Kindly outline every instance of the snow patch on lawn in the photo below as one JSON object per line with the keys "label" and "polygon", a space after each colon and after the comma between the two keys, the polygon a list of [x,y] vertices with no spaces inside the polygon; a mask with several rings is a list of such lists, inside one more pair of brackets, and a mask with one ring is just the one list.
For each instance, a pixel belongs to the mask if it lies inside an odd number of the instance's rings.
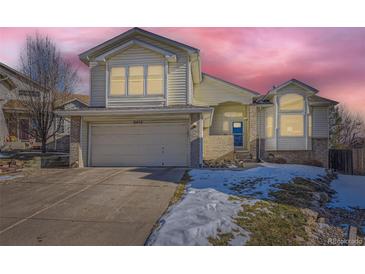
{"label": "snow patch on lawn", "polygon": [[329,205],[331,207],[349,208],[353,207],[358,208],[365,209],[365,176],[343,175],[339,174],[337,179],[331,182],[331,186],[337,193],[334,198]]}
{"label": "snow patch on lawn", "polygon": [[[151,235],[147,244],[152,245],[164,246],[179,245],[189,246],[194,245],[209,245],[208,237],[216,237],[218,233],[230,233],[237,230],[236,235],[231,244],[238,245],[244,245],[249,238],[249,233],[233,223],[232,217],[237,215],[241,207],[241,201],[230,200],[229,195],[210,188],[206,189],[197,189],[190,187],[184,199],[179,203],[173,206],[161,220],[160,227]],[[254,201],[247,201],[247,203],[254,203]]]}
{"label": "snow patch on lawn", "polygon": [[[152,234],[147,243],[149,245],[209,245],[208,237],[216,238],[218,233],[233,233],[234,238],[228,243],[232,245],[244,245],[249,239],[249,233],[234,223],[234,219],[242,208],[242,204],[254,204],[258,199],[267,198],[270,190],[275,189],[274,184],[281,183],[286,183],[296,177],[301,177],[312,179],[325,175],[324,169],[322,168],[299,165],[264,164],[263,166],[245,170],[223,170],[195,169],[190,171],[189,175],[193,178],[187,187],[187,192],[184,198],[177,204],[171,207],[165,215],[161,218],[159,227]],[[252,199],[228,199],[235,195],[243,195],[252,197]]]}
{"label": "snow patch on lawn", "polygon": [[253,197],[261,199],[267,199],[270,191],[275,189],[275,184],[286,183],[297,177],[301,177],[309,179],[314,179],[325,175],[325,169],[311,166],[278,164],[264,163],[262,166],[250,169],[233,171],[234,170],[220,170],[198,169],[193,170],[189,173],[192,177],[192,181],[191,184],[193,188],[202,189],[211,188],[224,193],[232,195],[240,195]]}

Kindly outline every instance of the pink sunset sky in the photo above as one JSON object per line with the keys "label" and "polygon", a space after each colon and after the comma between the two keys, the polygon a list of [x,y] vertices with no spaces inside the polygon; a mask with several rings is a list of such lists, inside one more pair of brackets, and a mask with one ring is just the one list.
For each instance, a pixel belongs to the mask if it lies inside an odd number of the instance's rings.
{"label": "pink sunset sky", "polygon": [[[293,78],[300,80],[320,90],[319,95],[341,102],[348,106],[352,111],[360,113],[365,117],[365,28],[143,28],[145,29],[200,49],[201,53],[203,71],[244,87],[255,90],[263,94],[272,87]],[[125,31],[130,28],[0,28],[0,61],[16,68],[18,64],[19,53],[24,45],[26,36],[37,32],[49,35],[58,46],[65,56],[71,60],[79,69],[82,80],[78,91],[85,94],[89,93],[88,78],[88,68],[78,60],[78,54]]]}

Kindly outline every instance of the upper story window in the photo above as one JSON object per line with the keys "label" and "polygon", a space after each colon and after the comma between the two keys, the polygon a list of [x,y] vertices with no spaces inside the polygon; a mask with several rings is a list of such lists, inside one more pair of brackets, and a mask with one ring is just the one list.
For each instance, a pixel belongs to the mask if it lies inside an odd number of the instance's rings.
{"label": "upper story window", "polygon": [[304,100],[303,96],[296,94],[287,94],[280,97],[280,111],[303,111],[304,107]]}
{"label": "upper story window", "polygon": [[280,136],[287,137],[300,137],[304,136],[304,100],[303,96],[296,94],[287,94],[280,97],[279,103],[280,117]]}
{"label": "upper story window", "polygon": [[137,66],[115,67],[111,67],[110,80],[110,96],[155,96],[164,94],[164,65],[135,65]]}
{"label": "upper story window", "polygon": [[140,96],[144,95],[144,67],[142,66],[131,66],[129,67],[128,80],[128,95],[133,96]]}
{"label": "upper story window", "polygon": [[150,95],[162,95],[163,93],[163,88],[164,70],[163,66],[159,65],[150,65],[149,67],[148,65],[147,80],[147,94]]}
{"label": "upper story window", "polygon": [[126,80],[126,69],[123,67],[114,67],[111,69],[110,80],[110,94],[113,96],[124,96],[126,92],[126,84],[125,86]]}

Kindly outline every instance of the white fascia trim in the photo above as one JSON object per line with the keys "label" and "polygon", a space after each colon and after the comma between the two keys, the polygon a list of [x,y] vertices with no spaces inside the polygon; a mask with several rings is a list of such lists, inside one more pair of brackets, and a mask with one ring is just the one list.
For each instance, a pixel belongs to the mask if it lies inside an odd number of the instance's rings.
{"label": "white fascia trim", "polygon": [[171,114],[197,113],[208,112],[213,113],[213,108],[192,108],[190,109],[152,109],[148,110],[144,109],[137,109],[133,110],[123,109],[113,110],[115,109],[101,110],[88,110],[60,111],[56,111],[55,114],[62,116],[102,116],[125,115],[133,115],[137,114],[141,115],[158,114],[162,114],[166,113]]}
{"label": "white fascia trim", "polygon": [[122,45],[111,50],[106,53],[100,55],[95,58],[95,61],[100,62],[106,62],[107,59],[126,50],[131,47],[135,45],[136,45],[149,49],[162,55],[170,62],[176,62],[177,58],[175,54],[171,52],[155,46],[151,44],[135,39],[133,39],[126,43],[122,44]]}

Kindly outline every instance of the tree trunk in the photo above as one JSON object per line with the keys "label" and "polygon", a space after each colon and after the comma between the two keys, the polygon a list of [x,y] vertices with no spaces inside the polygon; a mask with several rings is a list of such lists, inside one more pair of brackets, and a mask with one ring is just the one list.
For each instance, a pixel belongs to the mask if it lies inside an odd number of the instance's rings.
{"label": "tree trunk", "polygon": [[41,143],[41,147],[42,153],[46,153],[47,151],[47,142],[45,138],[43,138]]}

